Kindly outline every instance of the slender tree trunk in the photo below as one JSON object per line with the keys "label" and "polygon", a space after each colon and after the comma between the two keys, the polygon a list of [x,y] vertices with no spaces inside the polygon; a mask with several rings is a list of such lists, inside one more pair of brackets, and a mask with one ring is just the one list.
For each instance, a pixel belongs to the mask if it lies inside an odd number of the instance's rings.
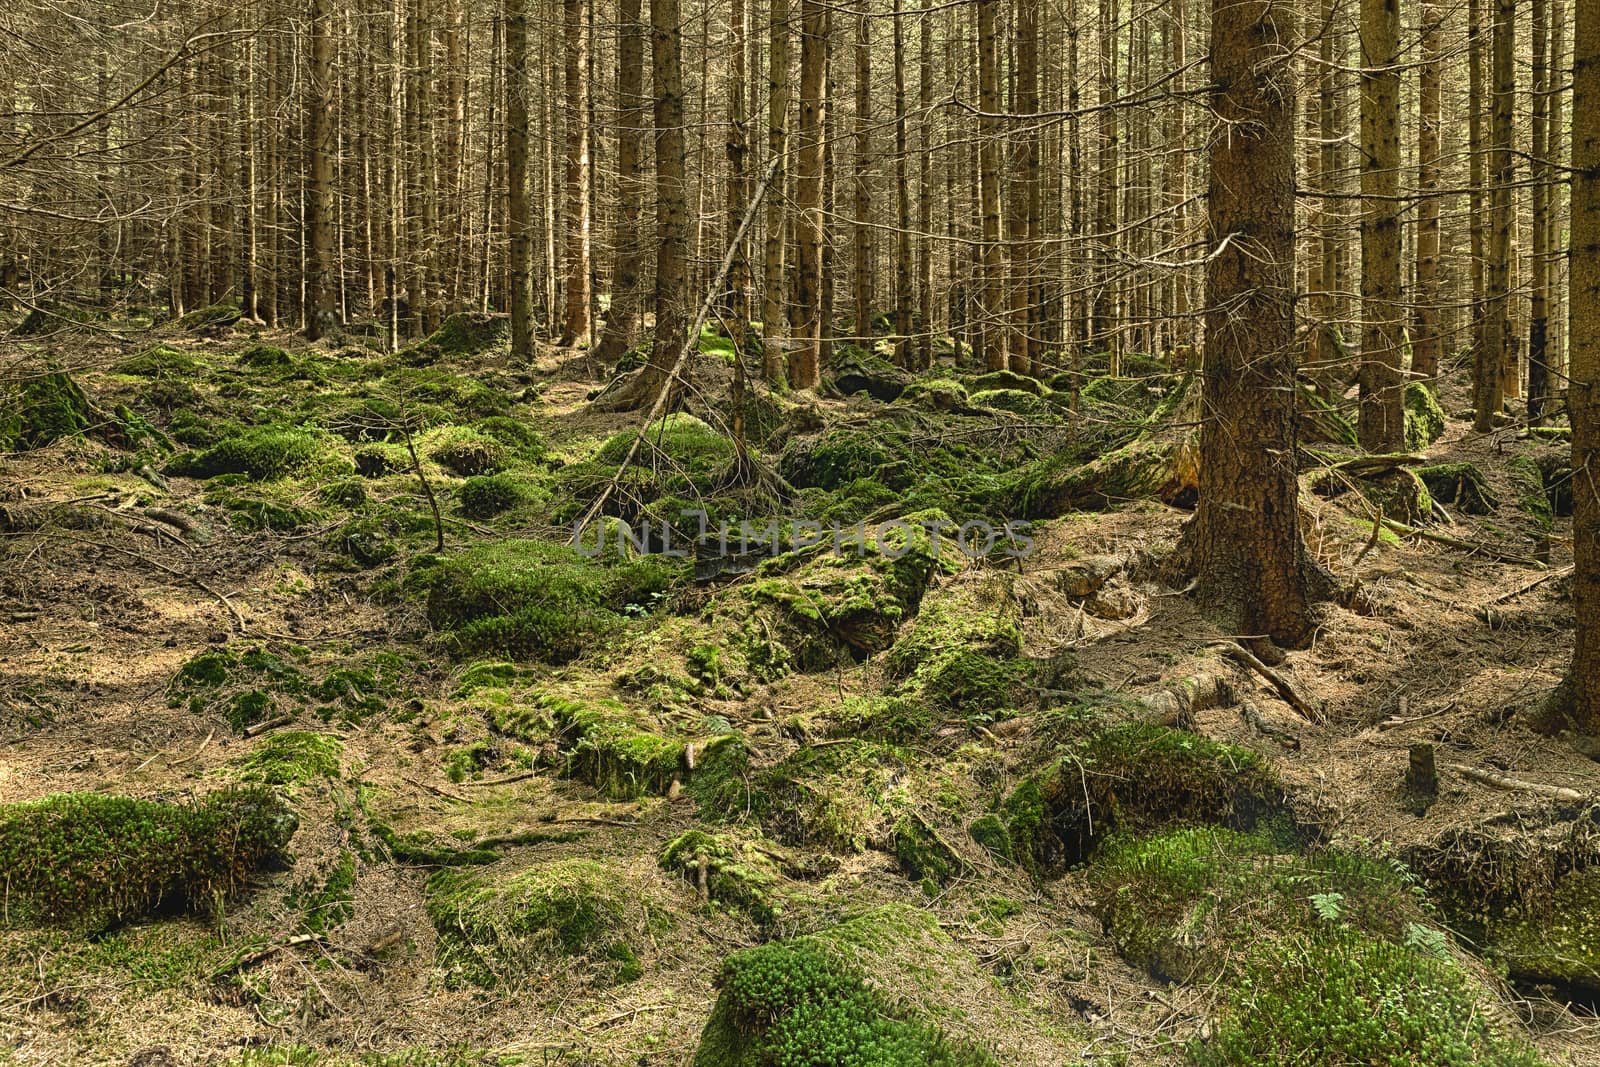
{"label": "slender tree trunk", "polygon": [[895,361],[900,366],[911,366],[912,303],[915,298],[913,248],[911,228],[911,195],[908,157],[909,141],[907,121],[906,54],[902,0],[893,0],[892,16],[895,117],[894,127],[895,147],[894,169],[896,192],[896,242],[893,327]]}
{"label": "slender tree trunk", "polygon": [[1294,12],[1285,0],[1212,0],[1211,55],[1215,128],[1210,147],[1209,238],[1213,250],[1207,265],[1207,318],[1203,377],[1200,492],[1197,510],[1183,536],[1197,577],[1196,594],[1202,607],[1220,616],[1230,633],[1265,636],[1288,647],[1304,645],[1311,633],[1309,577],[1315,572],[1298,527],[1295,420],[1294,273]]}
{"label": "slender tree trunk", "polygon": [[[1007,333],[1008,364],[1011,370],[1025,374],[1036,373],[1034,344],[1033,311],[1036,305],[1034,286],[1037,274],[1036,245],[1041,200],[1040,145],[1035,119],[1021,118],[1022,125],[1013,136],[1013,210],[1008,222],[1010,273],[1010,327]],[[1015,112],[1023,116],[1033,116],[1039,111],[1039,6],[1036,0],[1017,0],[1015,30]]]}
{"label": "slender tree trunk", "polygon": [[1418,194],[1416,240],[1415,336],[1412,341],[1412,375],[1425,380],[1437,377],[1442,348],[1439,309],[1441,294],[1438,279],[1440,240],[1440,214],[1437,193],[1440,181],[1440,138],[1442,122],[1442,10],[1437,0],[1423,0],[1420,13],[1421,61],[1419,76],[1417,140]]}
{"label": "slender tree trunk", "polygon": [[1513,218],[1512,183],[1514,179],[1513,144],[1515,0],[1497,0],[1492,38],[1492,65],[1493,96],[1489,169],[1492,177],[1483,343],[1475,358],[1475,429],[1484,433],[1492,429],[1494,416],[1503,410],[1507,359],[1514,359],[1510,349],[1510,280]]}
{"label": "slender tree trunk", "polygon": [[873,118],[871,72],[870,5],[864,2],[855,14],[856,29],[854,43],[855,130],[852,185],[853,311],[853,331],[859,344],[868,351],[872,350],[874,333],[872,319],[873,287],[872,173],[873,164],[871,136]]}
{"label": "slender tree trunk", "polygon": [[1532,39],[1532,117],[1531,140],[1532,171],[1531,204],[1531,300],[1529,324],[1527,405],[1530,423],[1540,423],[1549,387],[1547,351],[1550,287],[1549,209],[1551,200],[1548,131],[1549,109],[1548,0],[1533,0],[1531,7]]}
{"label": "slender tree trunk", "polygon": [[925,370],[932,367],[935,324],[934,303],[934,263],[932,239],[934,188],[933,171],[933,44],[931,0],[924,0],[919,19],[919,141],[920,165],[918,205],[917,272],[917,302],[920,325],[915,347],[914,369]]}
{"label": "slender tree trunk", "polygon": [[591,179],[588,68],[589,30],[586,9],[588,0],[563,0],[565,60],[564,84],[565,146],[564,175],[565,208],[564,217],[564,307],[560,343],[563,347],[577,344],[589,331],[590,291],[590,183]]}
{"label": "slender tree trunk", "polygon": [[1362,224],[1361,229],[1363,321],[1358,429],[1361,445],[1371,452],[1397,452],[1403,447],[1402,363],[1403,357],[1399,169],[1399,15],[1396,0],[1361,0],[1361,42]]}
{"label": "slender tree trunk", "polygon": [[984,114],[980,121],[980,156],[979,175],[982,236],[980,298],[980,342],[983,361],[988,370],[1005,370],[1008,366],[1003,324],[1004,267],[1002,258],[1000,188],[1002,121],[997,117],[1001,110],[999,83],[999,49],[997,19],[998,0],[976,0],[980,111]]}
{"label": "slender tree trunk", "polygon": [[[750,188],[748,175],[749,137],[745,107],[746,79],[746,39],[748,35],[746,0],[730,0],[728,53],[730,72],[726,88],[728,113],[726,151],[728,170],[724,216],[726,234],[730,242],[737,233],[748,207]],[[735,242],[726,285],[724,308],[736,356],[736,373],[742,384],[744,347],[749,317],[747,297],[749,268],[746,241]]]}
{"label": "slender tree trunk", "polygon": [[651,0],[652,64],[654,100],[657,254],[655,288],[655,331],[648,376],[651,386],[648,400],[653,400],[659,390],[673,387],[666,377],[675,365],[686,339],[689,229],[685,125],[681,49],[681,21],[679,0]]}
{"label": "slender tree trunk", "polygon": [[520,362],[530,359],[532,354],[532,301],[531,278],[532,251],[528,194],[529,147],[529,92],[526,0],[504,0],[506,69],[506,139],[507,185],[506,220],[509,239],[510,281],[509,301],[512,339],[511,359]]}
{"label": "slender tree trunk", "polygon": [[311,0],[307,18],[309,68],[307,73],[308,181],[305,210],[307,307],[305,334],[309,340],[317,340],[336,324],[335,302],[337,291],[329,275],[334,259],[332,212],[333,135],[330,105],[332,47],[328,31],[327,0]]}

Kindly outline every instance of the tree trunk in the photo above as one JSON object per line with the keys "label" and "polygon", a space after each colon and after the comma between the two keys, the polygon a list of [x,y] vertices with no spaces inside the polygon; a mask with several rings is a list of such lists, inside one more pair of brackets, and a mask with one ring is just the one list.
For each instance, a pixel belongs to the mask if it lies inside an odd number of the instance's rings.
{"label": "tree trunk", "polygon": [[1372,452],[1397,452],[1403,448],[1402,361],[1403,357],[1399,177],[1399,18],[1397,0],[1362,0],[1360,33],[1361,49],[1362,222],[1361,227],[1363,322],[1358,430],[1361,446]]}
{"label": "tree trunk", "polygon": [[330,111],[330,96],[332,49],[328,31],[327,0],[311,0],[307,22],[309,65],[307,81],[308,165],[308,183],[305,207],[307,310],[305,318],[305,334],[309,340],[317,340],[335,325],[336,289],[328,275],[334,258],[332,219],[332,179],[333,135]]}
{"label": "tree trunk", "polygon": [[778,384],[786,377],[783,324],[786,318],[783,298],[787,219],[790,212],[784,194],[787,183],[788,162],[787,131],[790,76],[788,8],[787,0],[769,0],[768,135],[768,157],[778,160],[771,182],[774,192],[767,200],[763,256],[762,305],[763,347],[762,377],[769,383]]}
{"label": "tree trunk", "polygon": [[820,0],[800,0],[801,38],[800,143],[798,152],[795,203],[796,258],[792,321],[795,348],[788,363],[790,385],[797,389],[815,389],[820,383],[822,324],[822,284],[824,227],[823,190],[825,153],[827,58],[829,8]]}
{"label": "tree trunk", "polygon": [[590,291],[590,152],[588,55],[589,39],[586,0],[563,0],[565,59],[564,83],[565,143],[564,176],[564,307],[560,343],[563,347],[578,344],[589,331]]}
{"label": "tree trunk", "polygon": [[1475,430],[1488,433],[1504,404],[1507,361],[1514,360],[1510,343],[1510,280],[1513,218],[1512,183],[1514,179],[1513,130],[1515,83],[1514,48],[1515,0],[1498,0],[1493,24],[1491,69],[1493,86],[1489,164],[1491,183],[1483,340],[1475,360]]}
{"label": "tree trunk", "polygon": [[685,119],[681,54],[681,21],[679,0],[651,0],[652,58],[656,160],[656,200],[657,252],[655,290],[655,331],[647,380],[651,383],[646,401],[654,400],[659,390],[672,387],[667,378],[685,344],[689,226],[687,197]]}
{"label": "tree trunk", "polygon": [[1527,408],[1530,423],[1540,424],[1549,386],[1549,376],[1546,360],[1550,293],[1549,242],[1550,179],[1548,121],[1549,117],[1548,0],[1533,0],[1531,13],[1533,45],[1531,154],[1532,158],[1531,215],[1531,293],[1529,327]]}
{"label": "tree trunk", "polygon": [[1580,475],[1572,479],[1574,501],[1572,601],[1576,625],[1574,656],[1565,682],[1558,696],[1558,706],[1583,735],[1600,736],[1600,499],[1593,474],[1600,466],[1600,4],[1592,0],[1575,0],[1571,155],[1572,174],[1569,320],[1570,378],[1569,405],[1573,430],[1572,467]]}
{"label": "tree trunk", "polygon": [[618,17],[620,22],[617,61],[617,100],[618,110],[616,212],[613,233],[614,267],[611,282],[611,295],[602,338],[597,348],[597,359],[606,366],[616,363],[635,341],[642,294],[641,277],[644,268],[645,244],[639,221],[645,192],[643,163],[646,122],[650,104],[643,87],[646,30],[641,18],[642,0],[619,0]]}
{"label": "tree trunk", "polygon": [[911,365],[912,302],[915,297],[913,276],[914,268],[912,251],[910,175],[908,161],[909,143],[907,123],[906,56],[903,24],[904,14],[901,0],[893,0],[892,20],[895,115],[894,128],[895,146],[896,238],[893,331],[895,362],[904,368]]}
{"label": "tree trunk", "polygon": [[1216,123],[1211,143],[1206,333],[1203,376],[1200,489],[1197,511],[1183,534],[1202,607],[1219,615],[1231,633],[1265,636],[1288,647],[1304,645],[1311,633],[1309,581],[1316,567],[1305,549],[1298,526],[1295,419],[1294,292],[1294,14],[1286,0],[1212,0],[1211,55]]}
{"label": "tree trunk", "polygon": [[[1013,136],[1013,179],[1012,216],[1008,221],[1010,272],[1009,326],[1006,336],[1010,370],[1025,374],[1036,373],[1032,318],[1035,305],[1036,247],[1040,202],[1040,144],[1034,120],[1025,118]],[[1038,66],[1039,36],[1039,6],[1036,0],[1017,0],[1015,32],[1016,113],[1027,117],[1039,111]]]}
{"label": "tree trunk", "polygon": [[997,116],[1000,112],[998,31],[996,13],[1000,0],[976,0],[979,79],[980,135],[979,187],[982,237],[980,294],[980,346],[985,368],[991,371],[1008,369],[1008,361],[1004,342],[1003,315],[1004,270],[1000,229],[1000,181],[1002,124]]}
{"label": "tree trunk", "polygon": [[864,2],[855,14],[856,30],[854,44],[855,133],[853,151],[852,205],[853,225],[853,330],[858,343],[870,352],[873,346],[872,304],[873,300],[873,234],[871,172],[873,164],[871,142],[872,108],[870,20],[870,5]]}
{"label": "tree trunk", "polygon": [[532,355],[532,301],[531,278],[532,245],[529,221],[528,182],[529,110],[528,105],[527,35],[526,0],[505,0],[505,44],[507,75],[506,138],[507,180],[506,222],[509,238],[510,280],[509,303],[513,361],[527,361]]}
{"label": "tree trunk", "polygon": [[1440,230],[1438,198],[1442,91],[1442,11],[1437,0],[1423,0],[1420,14],[1421,64],[1419,71],[1419,105],[1417,153],[1418,194],[1416,244],[1415,336],[1412,341],[1412,376],[1426,380],[1436,377],[1443,346],[1439,321],[1440,290],[1438,280]]}

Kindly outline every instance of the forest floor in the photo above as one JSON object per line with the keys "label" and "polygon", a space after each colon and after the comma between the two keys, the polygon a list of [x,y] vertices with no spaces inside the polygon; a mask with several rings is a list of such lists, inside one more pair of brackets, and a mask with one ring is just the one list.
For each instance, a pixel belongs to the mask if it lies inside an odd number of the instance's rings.
{"label": "forest floor", "polygon": [[[608,482],[640,415],[596,413],[586,400],[608,377],[581,353],[545,350],[531,367],[508,367],[501,343],[465,352],[312,348],[289,336],[171,332],[161,343],[73,342],[73,375],[101,414],[129,408],[157,428],[135,451],[88,433],[0,459],[0,801],[9,806],[71,791],[185,801],[239,780],[264,779],[290,799],[300,823],[287,851],[220,907],[167,894],[159,908],[96,929],[0,922],[0,1061],[24,1064],[417,1063],[757,1063],[711,1046],[732,954],[846,928],[852,972],[897,1013],[1008,1063],[1346,1062],[1284,1047],[1230,1060],[1225,1042],[1250,1039],[1253,934],[1229,933],[1217,884],[1154,935],[1128,927],[1108,865],[1129,840],[1184,825],[1252,826],[1241,781],[1260,775],[1300,857],[1339,849],[1398,870],[1443,936],[1431,946],[1470,985],[1474,1014],[1556,1064],[1600,1061],[1600,939],[1550,966],[1512,938],[1521,917],[1588,932],[1600,915],[1560,910],[1592,857],[1600,765],[1529,725],[1571,654],[1570,547],[1559,505],[1559,446],[1451,417],[1420,452],[1428,465],[1475,464],[1488,497],[1480,515],[1446,502],[1418,522],[1457,545],[1377,532],[1361,494],[1302,494],[1312,550],[1354,596],[1320,608],[1315,643],[1275,664],[1279,689],[1159,571],[1189,512],[1152,498],[1034,518],[1035,552],[1018,561],[943,553],[906,579],[895,561],[794,553],[749,572],[695,582],[684,565],[552,555],[584,503]],[[938,504],[956,519],[1025,514],[1016,469],[1055,479],[1054,452],[1073,452],[1071,468],[1154,435],[1159,400],[1182,384],[1146,362],[1103,385],[1081,417],[947,364],[894,402],[832,390],[815,400],[764,396],[750,420],[758,486],[729,487],[724,362],[706,359],[685,406],[709,425],[675,424],[619,482],[611,512],[703,497],[720,514],[879,522]],[[1434,745],[1440,791],[1426,804],[1404,787],[1411,745]],[[405,419],[443,519],[444,558],[400,421]],[[1358,928],[1352,890],[1294,897],[1338,912]],[[260,426],[300,428],[289,444],[249,437]],[[779,1013],[738,1015],[744,1041]],[[1447,384],[1445,412],[1470,402]]]}

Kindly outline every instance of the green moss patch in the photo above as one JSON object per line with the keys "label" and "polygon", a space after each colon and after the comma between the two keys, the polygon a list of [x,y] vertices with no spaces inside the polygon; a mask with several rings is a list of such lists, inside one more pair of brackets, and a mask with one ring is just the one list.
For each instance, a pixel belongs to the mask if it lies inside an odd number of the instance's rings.
{"label": "green moss patch", "polygon": [[1512,978],[1600,993],[1600,870],[1575,871],[1560,879],[1546,899],[1516,904],[1488,922],[1485,938],[1486,954],[1503,964]]}
{"label": "green moss patch", "polygon": [[1487,515],[1499,506],[1499,501],[1479,468],[1469,461],[1417,468],[1416,473],[1435,500],[1445,504],[1455,505],[1468,514]]}
{"label": "green moss patch", "polygon": [[910,629],[895,643],[886,660],[891,675],[902,680],[902,690],[946,711],[962,715],[986,715],[1013,704],[1030,667],[1019,659],[1022,649],[1020,624],[1021,609],[1008,574],[990,573],[971,579],[959,579],[937,590],[922,607]]}
{"label": "green moss patch", "polygon": [[1007,820],[1014,856],[1029,869],[1043,873],[1083,862],[1112,832],[1145,833],[1176,825],[1214,824],[1247,829],[1283,813],[1283,790],[1257,753],[1186,732],[1137,721],[1106,725],[1093,715],[1083,722],[1082,731],[1065,742],[1065,755],[1019,785],[1005,801],[1000,814]]}
{"label": "green moss patch", "polygon": [[452,986],[467,983],[486,987],[513,984],[539,972],[557,958],[582,958],[596,980],[608,985],[635,979],[640,973],[629,920],[631,891],[605,866],[588,859],[566,859],[515,870],[443,870],[429,878],[426,908],[439,936],[437,963]]}
{"label": "green moss patch", "polygon": [[428,617],[435,626],[448,632],[463,651],[535,658],[558,664],[576,658],[589,644],[619,625],[626,613],[642,613],[652,605],[654,596],[670,589],[676,570],[659,556],[611,563],[588,559],[569,547],[539,541],[511,539],[470,549],[414,575],[413,585],[426,590]]}
{"label": "green moss patch", "polygon": [[196,374],[200,369],[200,364],[189,354],[166,345],[156,345],[146,351],[119,361],[111,369],[116,373],[137,377],[156,378],[182,378]]}
{"label": "green moss patch", "polygon": [[1408,382],[1404,391],[1404,440],[1408,451],[1416,452],[1425,449],[1442,435],[1446,427],[1446,416],[1433,389],[1420,382]]}
{"label": "green moss patch", "polygon": [[811,1067],[846,1064],[856,1067],[902,1067],[909,1064],[973,1067],[997,1063],[992,1054],[967,1036],[973,1021],[953,1001],[986,993],[993,999],[1001,996],[974,961],[942,932],[931,914],[891,904],[815,934],[736,953],[725,960],[719,978],[721,990],[693,1061],[696,1067],[756,1067],[777,1063]]}
{"label": "green moss patch", "polygon": [[261,861],[286,847],[297,822],[270,788],[249,786],[222,790],[193,805],[97,794],[60,794],[36,801],[0,806],[0,869],[4,870],[3,918],[8,925],[54,924],[94,930],[144,915],[164,905],[206,908],[240,886]]}
{"label": "green moss patch", "polygon": [[497,346],[509,333],[509,320],[508,316],[462,312],[448,315],[437,329],[424,340],[402,352],[400,358],[413,365],[424,365],[443,358],[475,354]]}
{"label": "green moss patch", "polygon": [[500,469],[506,463],[507,453],[505,447],[495,438],[464,429],[452,428],[430,447],[428,454],[433,460],[457,475],[468,476],[488,474]]}
{"label": "green moss patch", "polygon": [[549,708],[566,745],[567,772],[615,799],[630,799],[643,795],[663,795],[685,771],[685,741],[652,729],[626,707],[614,701],[582,702],[546,696],[543,703]]}
{"label": "green moss patch", "polygon": [[280,785],[290,785],[338,776],[343,750],[343,743],[337,737],[308,731],[284,730],[267,735],[250,753],[234,762],[241,780]]}
{"label": "green moss patch", "polygon": [[1284,843],[1264,833],[1242,834],[1214,828],[1189,828],[1113,843],[1089,870],[1097,910],[1122,954],[1162,979],[1219,982],[1232,992],[1212,1039],[1196,1041],[1188,1050],[1192,1063],[1218,1065],[1305,1062],[1443,1064],[1478,1062],[1536,1064],[1527,1047],[1500,1034],[1483,1008],[1490,995],[1456,960],[1450,937],[1434,923],[1420,889],[1399,865],[1335,850],[1305,855],[1284,853]]}
{"label": "green moss patch", "polygon": [[460,489],[459,496],[462,513],[471,519],[487,519],[518,506],[529,496],[523,480],[509,474],[478,475],[467,478]]}
{"label": "green moss patch", "polygon": [[92,405],[77,383],[64,371],[33,376],[0,389],[0,451],[25,450],[42,448],[60,439],[80,436],[94,424]]}
{"label": "green moss patch", "polygon": [[310,464],[324,452],[315,434],[301,429],[268,426],[245,430],[234,436],[226,437],[197,453],[185,453],[173,458],[166,467],[169,474],[199,478],[209,478],[229,474],[240,474],[257,481],[273,479]]}

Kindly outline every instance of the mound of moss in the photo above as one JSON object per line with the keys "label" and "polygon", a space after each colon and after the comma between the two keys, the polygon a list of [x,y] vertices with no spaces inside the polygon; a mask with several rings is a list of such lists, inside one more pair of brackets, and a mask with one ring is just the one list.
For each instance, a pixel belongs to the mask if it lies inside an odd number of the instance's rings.
{"label": "mound of moss", "polygon": [[1551,984],[1600,994],[1600,870],[1573,871],[1560,879],[1547,899],[1526,902],[1508,909],[1488,922],[1484,940],[1487,955],[1504,965],[1511,977],[1523,981]]}
{"label": "mound of moss", "polygon": [[207,909],[241,885],[263,860],[283,850],[297,827],[296,820],[271,789],[257,785],[220,790],[194,805],[98,794],[60,794],[29,802],[0,806],[0,869],[5,870],[0,916],[7,925],[53,924],[94,931],[141,916],[163,906]]}
{"label": "mound of moss", "polygon": [[566,957],[583,958],[597,982],[615,984],[636,979],[642,971],[630,940],[629,891],[606,867],[589,859],[564,859],[512,871],[497,868],[478,871],[442,870],[428,879],[426,909],[439,937],[436,961],[450,985],[469,983],[486,988],[516,982],[548,967],[551,960]]}
{"label": "mound of moss", "polygon": [[1113,842],[1089,870],[1096,909],[1123,955],[1164,980],[1217,982],[1230,991],[1227,1007],[1211,1039],[1196,1041],[1188,1050],[1192,1063],[1228,1067],[1268,1063],[1537,1064],[1528,1047],[1499,1033],[1484,1006],[1491,996],[1456,960],[1450,937],[1434,923],[1422,892],[1403,866],[1336,850],[1304,855],[1285,852],[1284,842],[1264,833],[1242,834],[1214,828],[1191,828]]}
{"label": "mound of moss", "polygon": [[1138,721],[1107,724],[1092,712],[1081,720],[1076,734],[1064,740],[1064,754],[1043,770],[1022,781],[1004,801],[1000,814],[1007,821],[1014,856],[1035,873],[1057,870],[1082,862],[1112,833],[1149,833],[1172,826],[1207,824],[1249,829],[1283,814],[1283,790],[1264,761],[1253,751],[1213,741],[1189,732]]}
{"label": "mound of moss", "polygon": [[958,580],[934,592],[922,607],[910,629],[894,644],[886,659],[891,676],[902,679],[902,690],[946,711],[964,715],[986,715],[1012,704],[1031,670],[1021,656],[1020,606],[1009,575],[992,571],[973,580]]}
{"label": "mound of moss", "polygon": [[293,785],[318,779],[338,777],[343,749],[342,741],[332,735],[300,730],[284,730],[267,735],[249,754],[233,762],[241,780],[278,785]]}
{"label": "mound of moss", "polygon": [[137,377],[156,378],[180,378],[194,374],[200,369],[199,363],[186,353],[166,345],[156,345],[146,351],[124,359],[113,365],[112,370],[116,373]]}
{"label": "mound of moss", "polygon": [[[888,802],[909,766],[904,750],[867,740],[841,739],[827,746],[805,746],[772,766],[749,772],[732,759],[724,776],[697,770],[707,780],[695,784],[702,818],[738,820],[754,817],[772,836],[791,845],[820,847],[836,853],[861,853],[872,843],[887,839],[890,822]],[[729,757],[737,756],[739,750],[730,748]]]}
{"label": "mound of moss", "polygon": [[506,474],[480,475],[467,478],[460,489],[459,496],[462,513],[471,519],[487,519],[515,507],[526,499],[524,483],[514,476]]}
{"label": "mound of moss", "polygon": [[400,695],[399,685],[408,663],[395,653],[383,651],[359,656],[329,668],[320,679],[307,667],[308,652],[298,646],[286,646],[283,656],[264,647],[252,646],[237,649],[228,647],[209,649],[188,660],[176,673],[167,690],[169,707],[187,706],[194,713],[220,712],[237,731],[277,715],[309,707],[320,719],[356,722],[394,705]]}
{"label": "mound of moss", "polygon": [[424,340],[401,353],[401,358],[412,365],[428,364],[446,357],[476,354],[493,347],[508,335],[510,318],[505,315],[461,312],[448,315],[437,329]]}
{"label": "mound of moss", "polygon": [[911,1064],[944,1067],[978,1067],[998,1063],[992,1054],[968,1037],[973,1021],[951,1000],[960,994],[1001,996],[974,961],[943,932],[931,914],[901,905],[888,905],[817,933],[736,953],[725,960],[718,979],[720,993],[693,1060],[696,1067],[764,1067],[770,1063],[808,1067],[904,1067]]}
{"label": "mound of moss", "polygon": [[429,457],[457,475],[466,476],[484,475],[500,469],[506,463],[506,449],[496,439],[467,430],[458,430],[451,432],[429,450]]}
{"label": "mound of moss", "polygon": [[242,318],[242,311],[237,305],[225,302],[206,306],[188,312],[179,318],[178,326],[187,331],[195,333],[211,333],[226,329],[232,326]]}
{"label": "mound of moss", "polygon": [[968,389],[974,394],[985,392],[1004,390],[1025,392],[1040,398],[1052,390],[1035,378],[1008,370],[990,372],[971,378],[968,383]]}
{"label": "mound of moss", "polygon": [[1053,414],[1051,406],[1035,392],[1021,389],[1000,388],[972,392],[971,403],[977,407],[1006,412],[1030,418],[1035,418]]}
{"label": "mound of moss", "polygon": [[1487,515],[1499,506],[1499,501],[1479,468],[1470,461],[1417,468],[1416,473],[1434,499],[1442,503],[1455,505],[1468,514]]}
{"label": "mound of moss", "polygon": [[320,442],[311,432],[296,428],[266,426],[242,430],[238,434],[226,437],[196,453],[185,453],[175,457],[166,465],[168,474],[204,479],[229,474],[242,474],[252,480],[260,481],[278,478],[317,459],[322,453]]}
{"label": "mound of moss", "polygon": [[19,383],[7,385],[0,393],[0,451],[21,451],[42,448],[62,438],[79,436],[95,424],[93,406],[76,382],[66,372],[55,372],[25,378]]}
{"label": "mound of moss", "polygon": [[1529,455],[1520,454],[1510,457],[1505,468],[1517,497],[1517,503],[1540,531],[1547,531],[1552,528],[1555,511],[1545,486],[1544,475],[1537,461]]}
{"label": "mound of moss", "polygon": [[473,548],[413,574],[413,584],[427,592],[427,612],[434,626],[450,632],[458,646],[466,651],[535,658],[558,664],[577,657],[591,641],[613,629],[627,613],[643,613],[652,603],[652,597],[669,589],[677,573],[670,562],[656,556],[610,562],[587,558],[571,547],[539,541],[510,539]]}
{"label": "mound of moss", "polygon": [[580,702],[545,694],[540,703],[550,711],[566,745],[566,773],[587,782],[612,799],[631,799],[644,795],[665,795],[674,780],[682,776],[686,766],[684,740],[664,734],[616,701]]}

